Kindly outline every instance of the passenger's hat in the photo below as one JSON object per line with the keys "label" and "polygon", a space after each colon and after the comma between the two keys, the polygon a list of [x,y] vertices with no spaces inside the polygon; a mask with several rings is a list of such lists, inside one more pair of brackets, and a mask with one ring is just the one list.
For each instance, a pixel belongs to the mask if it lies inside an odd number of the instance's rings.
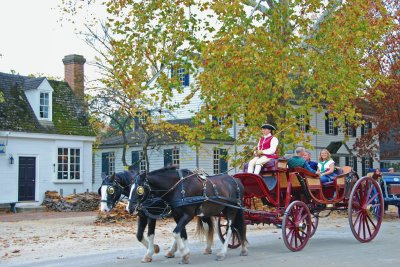
{"label": "passenger's hat", "polygon": [[264,124],[260,127],[263,129],[276,130],[276,127],[270,124]]}

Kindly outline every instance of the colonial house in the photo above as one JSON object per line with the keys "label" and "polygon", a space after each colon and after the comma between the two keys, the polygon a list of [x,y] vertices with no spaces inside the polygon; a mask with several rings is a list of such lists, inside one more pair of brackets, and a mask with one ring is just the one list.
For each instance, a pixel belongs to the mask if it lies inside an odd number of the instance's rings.
{"label": "colonial house", "polygon": [[41,204],[44,198],[44,192],[48,190],[55,190],[64,195],[68,194],[92,191],[92,145],[95,140],[95,135],[90,126],[83,101],[84,87],[84,57],[79,55],[69,55],[64,57],[63,61],[65,68],[65,81],[48,80],[44,77],[36,78],[12,74],[0,73],[0,203],[17,203],[17,207],[23,203],[32,203]]}
{"label": "colonial house", "polygon": [[[160,142],[150,153],[149,159],[150,163],[150,170],[158,169],[171,163],[178,164],[182,168],[194,169],[195,168],[203,168],[207,174],[214,174],[226,171],[233,173],[241,171],[240,168],[231,168],[230,163],[225,161],[223,155],[226,154],[233,154],[234,151],[240,151],[241,147],[236,146],[234,140],[239,131],[244,126],[233,123],[230,133],[232,140],[203,140],[201,149],[194,149],[183,143],[176,143]],[[315,149],[312,152],[313,160],[317,160],[319,153],[322,149],[327,148],[331,153],[336,163],[340,166],[348,165],[353,167],[361,175],[365,175],[370,167],[378,167],[378,162],[370,158],[358,158],[353,148],[356,138],[364,134],[369,129],[362,127],[349,129],[347,133],[342,132],[335,124],[334,119],[328,119],[325,112],[319,113],[312,109],[312,118],[307,125],[303,124],[299,125],[299,130],[311,136],[311,143]],[[102,173],[109,174],[123,170],[121,159],[123,143],[121,137],[116,137],[107,140],[103,140],[99,148],[95,154],[95,183],[98,184],[101,182],[100,178]],[[183,93],[174,93],[174,98],[176,102],[181,102],[190,91],[190,84],[196,82],[194,78],[189,72],[182,68],[176,72],[180,79],[184,88]],[[191,121],[189,120],[202,104],[200,98],[195,96],[191,102],[186,106],[175,111],[175,116],[181,120]],[[141,148],[138,144],[137,139],[130,136],[129,147],[127,155],[127,162],[136,163],[141,156]],[[310,126],[317,128],[319,133],[315,135],[307,132]],[[138,166],[133,166],[138,170],[145,170],[145,162],[142,161]],[[169,71],[172,76],[172,71],[163,69],[163,71]],[[350,136],[346,141],[345,135]]]}

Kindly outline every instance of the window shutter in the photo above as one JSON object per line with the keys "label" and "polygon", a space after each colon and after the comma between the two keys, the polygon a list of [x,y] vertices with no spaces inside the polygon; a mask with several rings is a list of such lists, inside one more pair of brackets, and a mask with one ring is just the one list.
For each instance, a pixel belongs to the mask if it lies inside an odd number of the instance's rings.
{"label": "window shutter", "polygon": [[109,154],[108,152],[106,153],[102,153],[102,173],[106,174],[104,175],[109,175]]}
{"label": "window shutter", "polygon": [[361,135],[362,137],[365,133],[365,129],[363,124],[361,127]]}
{"label": "window shutter", "polygon": [[175,75],[174,67],[172,65],[171,67],[171,77],[172,79]]}
{"label": "window shutter", "polygon": [[345,157],[345,166],[349,166],[349,157]]}
{"label": "window shutter", "polygon": [[188,69],[186,74],[185,72],[184,81],[184,86],[189,86],[190,84],[190,78],[189,71]]}
{"label": "window shutter", "polygon": [[[336,125],[334,128],[334,135],[338,135],[338,128]],[[336,122],[336,118],[334,121]]]}
{"label": "window shutter", "polygon": [[131,154],[131,162],[133,170],[137,171],[139,174],[140,170],[140,166],[139,151],[132,151]]}
{"label": "window shutter", "polygon": [[220,149],[219,154],[220,152],[220,163],[219,161],[220,169],[220,173],[222,173],[227,172],[228,168],[228,164],[226,156],[227,156],[227,150],[225,149]]}
{"label": "window shutter", "polygon": [[365,176],[366,175],[365,164],[365,159],[363,156],[362,161],[362,176]]}
{"label": "window shutter", "polygon": [[172,149],[165,149],[164,152],[164,167],[166,167],[170,165],[172,165]]}
{"label": "window shutter", "polygon": [[351,136],[356,137],[357,137],[357,128],[355,127],[353,127],[353,135]]}
{"label": "window shutter", "polygon": [[326,116],[325,121],[325,134],[329,134],[329,122],[328,113],[325,113],[325,118]]}
{"label": "window shutter", "polygon": [[357,157],[353,157],[354,167],[353,165],[353,169],[356,173],[357,171]]}

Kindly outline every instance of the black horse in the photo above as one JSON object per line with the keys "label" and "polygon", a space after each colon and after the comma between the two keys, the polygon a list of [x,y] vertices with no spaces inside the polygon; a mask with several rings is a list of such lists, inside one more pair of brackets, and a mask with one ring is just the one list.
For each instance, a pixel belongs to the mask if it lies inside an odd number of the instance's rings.
{"label": "black horse", "polygon": [[[131,186],[134,182],[135,178],[138,175],[134,172],[128,171],[123,171],[125,172],[120,172],[107,177],[103,177],[103,181],[98,191],[98,192],[101,197],[101,202],[100,211],[105,212],[109,212],[116,204],[120,199],[122,195],[128,197],[129,195]],[[138,226],[136,236],[139,242],[141,242],[147,249],[146,253],[141,262],[152,262],[152,255],[159,252],[160,250],[158,245],[154,244],[154,237],[155,233],[156,219],[153,219],[146,216],[140,212],[136,215],[138,215]],[[144,232],[148,224],[147,240],[144,236]]]}
{"label": "black horse", "polygon": [[[177,224],[173,232],[177,247],[182,255],[182,263],[189,263],[189,258],[190,252],[186,242],[187,238],[185,227],[195,216],[199,216],[203,222],[208,226],[208,233],[207,237],[212,236],[213,230],[213,221],[211,217],[223,215],[228,220],[228,231],[225,241],[221,250],[217,255],[217,260],[223,260],[226,255],[229,241],[233,230],[237,231],[241,242],[242,247],[241,256],[247,255],[247,248],[246,231],[241,203],[244,188],[240,181],[228,175],[224,174],[208,177],[203,177],[188,170],[180,170],[173,166],[154,171],[138,176],[134,184],[131,188],[131,192],[127,209],[131,213],[137,210],[146,211],[149,204],[156,202],[164,202],[167,210],[171,209],[172,216]],[[209,239],[206,246],[211,247]],[[197,225],[201,227],[202,223]]]}

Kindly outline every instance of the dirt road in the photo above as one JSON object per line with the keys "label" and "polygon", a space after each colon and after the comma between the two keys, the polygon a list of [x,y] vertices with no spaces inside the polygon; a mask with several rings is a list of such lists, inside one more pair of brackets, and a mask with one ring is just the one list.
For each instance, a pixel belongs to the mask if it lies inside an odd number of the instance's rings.
{"label": "dirt road", "polygon": [[[132,220],[123,222],[96,224],[97,212],[67,213],[45,212],[33,214],[22,213],[18,214],[0,214],[0,266],[16,266],[29,264],[25,266],[41,266],[45,262],[56,262],[79,257],[86,259],[91,258],[95,261],[110,253],[114,256],[110,259],[115,261],[119,256],[126,259],[130,255],[135,258],[129,261],[139,263],[145,249],[136,240],[136,222]],[[316,237],[311,240],[310,247],[315,246],[319,242],[336,245],[343,249],[336,238],[330,241],[329,236],[333,237],[343,235],[350,239],[352,244],[359,244],[353,238],[348,225],[346,214],[335,213],[327,218],[322,218],[319,224]],[[273,247],[279,247],[280,252],[288,253],[281,239],[281,231],[274,226],[258,225],[248,227],[248,234],[251,244],[250,253],[258,251],[263,254],[262,248],[266,243]],[[158,222],[156,230],[156,241],[160,246],[162,255],[157,255],[157,262],[161,263],[165,261],[162,256],[173,241],[171,233],[174,225],[168,220]],[[394,235],[400,236],[400,222],[395,213],[385,214],[384,230],[392,239]],[[201,254],[201,248],[196,253],[196,246],[203,247],[202,243],[194,238],[195,225],[191,222],[187,228],[190,242],[194,247],[193,254]],[[378,236],[379,244],[385,245],[381,232]],[[214,251],[221,246],[217,236]],[[138,255],[132,256],[134,250]],[[372,249],[374,245],[366,245]],[[232,251],[230,254],[239,254]],[[327,249],[332,249],[330,244]],[[245,260],[240,257],[240,261]]]}

